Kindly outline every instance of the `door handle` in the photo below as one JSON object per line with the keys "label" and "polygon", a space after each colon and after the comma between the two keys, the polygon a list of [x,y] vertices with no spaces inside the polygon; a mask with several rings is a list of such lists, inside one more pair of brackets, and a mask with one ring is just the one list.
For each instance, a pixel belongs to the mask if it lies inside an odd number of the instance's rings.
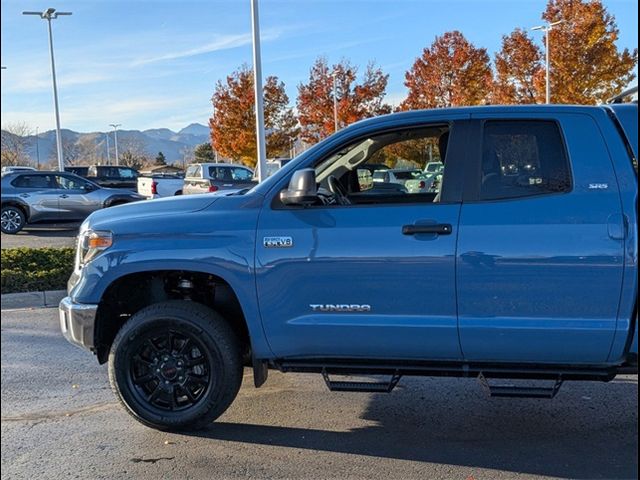
{"label": "door handle", "polygon": [[23,198],[28,198],[30,195],[28,193],[25,193],[18,195]]}
{"label": "door handle", "polygon": [[402,228],[402,232],[404,235],[427,234],[431,234],[448,235],[452,233],[452,224],[430,224],[420,225],[412,224],[410,225],[404,225]]}
{"label": "door handle", "polygon": [[62,198],[68,198],[68,195],[67,194],[63,194],[58,197]]}

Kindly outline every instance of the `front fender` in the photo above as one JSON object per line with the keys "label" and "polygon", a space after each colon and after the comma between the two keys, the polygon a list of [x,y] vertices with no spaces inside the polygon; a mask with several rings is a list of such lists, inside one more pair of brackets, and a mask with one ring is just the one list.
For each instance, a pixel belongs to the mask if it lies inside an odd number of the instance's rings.
{"label": "front fender", "polygon": [[[138,228],[132,228],[130,232],[115,235],[113,246],[74,274],[70,283],[69,295],[75,303],[98,304],[109,286],[119,279],[129,274],[156,271],[190,271],[217,276],[227,282],[236,294],[246,320],[254,352],[262,358],[272,357],[272,353],[267,344],[259,314],[254,273],[255,239],[257,211],[239,209],[231,216],[209,210],[190,213],[184,217],[143,218],[137,221]],[[189,225],[191,231],[180,231],[179,221]],[[155,231],[143,224],[155,221]]]}

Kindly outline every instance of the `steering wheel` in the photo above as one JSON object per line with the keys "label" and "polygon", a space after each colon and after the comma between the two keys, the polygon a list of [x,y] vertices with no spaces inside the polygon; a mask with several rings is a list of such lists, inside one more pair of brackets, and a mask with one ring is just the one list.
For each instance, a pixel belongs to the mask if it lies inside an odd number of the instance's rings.
{"label": "steering wheel", "polygon": [[343,205],[350,205],[351,201],[349,200],[347,191],[344,187],[338,180],[336,177],[332,175],[328,177],[328,187],[331,192],[335,197],[338,204]]}

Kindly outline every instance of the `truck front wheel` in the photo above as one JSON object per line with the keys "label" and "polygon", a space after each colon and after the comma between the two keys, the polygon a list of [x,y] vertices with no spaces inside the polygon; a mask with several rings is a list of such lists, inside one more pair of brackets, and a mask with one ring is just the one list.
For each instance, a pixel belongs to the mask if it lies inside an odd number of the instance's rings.
{"label": "truck front wheel", "polygon": [[227,322],[214,311],[200,304],[187,301],[169,301],[146,307],[131,317],[119,331],[112,345],[109,357],[109,378],[113,389],[120,401],[133,417],[145,425],[162,430],[180,430],[200,428],[210,423],[224,412],[236,397],[242,381],[242,361],[238,342]]}

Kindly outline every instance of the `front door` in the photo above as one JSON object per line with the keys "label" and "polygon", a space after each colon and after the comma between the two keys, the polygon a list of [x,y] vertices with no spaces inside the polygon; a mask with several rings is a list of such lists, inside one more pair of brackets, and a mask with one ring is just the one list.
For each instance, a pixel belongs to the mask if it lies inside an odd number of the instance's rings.
{"label": "front door", "polygon": [[84,220],[88,215],[102,207],[102,202],[100,197],[95,194],[91,194],[96,190],[91,188],[90,183],[78,177],[63,175],[57,175],[56,179],[59,186],[58,194],[59,216],[61,220],[68,221]]}
{"label": "front door", "polygon": [[[399,359],[460,359],[455,292],[455,255],[460,207],[458,178],[454,175],[462,130],[451,124],[439,124],[416,129],[377,134],[362,139],[310,165],[315,169],[322,203],[304,208],[283,206],[277,199],[264,207],[259,219],[256,250],[257,291],[264,328],[272,350],[279,357],[325,357]],[[423,170],[428,162],[445,160],[443,191],[420,189],[421,182],[429,177]],[[411,172],[410,186],[372,181],[373,173],[379,170]],[[335,193],[335,181],[340,183],[343,194]]]}
{"label": "front door", "polygon": [[477,175],[468,175],[468,191],[461,212],[458,251],[457,281],[461,346],[465,359],[473,361],[529,362],[565,364],[606,362],[613,339],[622,279],[624,228],[617,185],[607,150],[597,126],[590,116],[565,113],[557,118],[534,118],[525,114],[506,120],[486,115],[478,116],[476,144],[480,143]]}

